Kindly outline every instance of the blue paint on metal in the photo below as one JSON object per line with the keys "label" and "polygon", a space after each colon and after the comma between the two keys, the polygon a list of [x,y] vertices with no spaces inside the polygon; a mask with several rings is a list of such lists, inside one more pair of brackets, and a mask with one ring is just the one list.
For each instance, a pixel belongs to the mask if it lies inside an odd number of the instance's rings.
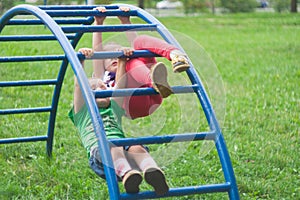
{"label": "blue paint on metal", "polygon": [[156,25],[141,24],[139,25],[112,25],[90,26],[75,26],[69,27],[71,26],[62,27],[62,30],[66,33],[83,32],[81,33],[88,32],[118,32],[131,31],[129,30],[136,31],[152,31],[156,30]]}
{"label": "blue paint on metal", "polygon": [[16,143],[33,142],[43,141],[47,141],[48,137],[47,135],[43,136],[39,136],[25,137],[14,138],[2,139],[0,140],[0,144],[5,144]]}
{"label": "blue paint on metal", "polygon": [[[0,42],[4,42],[19,41],[42,41],[57,40],[57,38],[55,36],[51,35],[22,35],[24,36],[21,35],[17,36],[0,36]],[[67,35],[65,36],[70,40],[74,39],[76,37],[72,34]]]}
{"label": "blue paint on metal", "polygon": [[[167,29],[155,18],[144,10],[134,6],[123,4],[105,6],[108,12],[103,13],[93,10],[96,6],[41,6],[37,7],[26,5],[16,6],[5,13],[0,20],[0,32],[7,25],[19,25],[23,24],[32,25],[42,24],[47,26],[53,35],[47,36],[40,35],[34,36],[0,36],[0,41],[26,41],[49,40],[57,39],[66,55],[17,56],[11,57],[0,57],[0,62],[23,62],[60,60],[62,61],[57,79],[51,80],[13,81],[0,82],[0,87],[28,86],[37,85],[55,85],[51,106],[47,107],[14,109],[0,110],[0,114],[11,114],[45,112],[50,112],[47,136],[38,136],[23,138],[18,138],[0,139],[0,144],[7,143],[43,141],[47,141],[47,154],[51,155],[53,142],[56,114],[59,97],[66,70],[69,63],[78,79],[84,98],[93,122],[95,133],[98,139],[98,143],[107,179],[106,178],[110,199],[139,199],[158,198],[154,192],[147,191],[136,194],[120,194],[114,170],[107,166],[112,166],[112,160],[109,152],[108,141],[118,146],[141,144],[158,144],[174,142],[178,142],[202,140],[214,140],[225,178],[225,183],[177,188],[171,188],[169,192],[162,197],[169,197],[203,193],[226,192],[232,200],[239,199],[239,195],[235,178],[227,147],[213,109],[202,83],[196,72],[191,61],[190,62],[191,68],[187,70],[187,74],[192,84],[188,86],[176,86],[172,87],[175,94],[186,93],[195,93],[197,96],[203,109],[210,128],[210,132],[176,134],[172,135],[135,138],[127,138],[107,141],[101,117],[98,112],[98,109],[94,97],[101,97],[157,94],[154,89],[150,88],[127,89],[99,91],[92,92],[89,87],[88,82],[79,60],[85,59],[83,55],[75,52],[74,50],[84,33],[100,31],[102,32],[137,31],[157,31],[167,42],[172,44],[184,51],[180,45]],[[136,16],[144,20],[147,24],[89,26],[94,22],[94,16],[104,16]],[[101,59],[124,56],[122,52],[95,52],[94,56],[90,59]],[[19,14],[32,15],[37,16],[38,20],[15,20],[11,18]],[[155,57],[158,56],[148,51],[135,51],[131,57]],[[119,6],[125,6],[130,8],[130,12],[123,12],[118,10]],[[77,25],[60,27],[58,24],[83,24],[79,26]],[[64,19],[54,19],[51,17],[63,17]],[[70,35],[64,33],[76,33]],[[67,17],[77,17],[72,19]],[[87,17],[83,19],[78,17]]]}
{"label": "blue paint on metal", "polygon": [[[95,97],[100,98],[108,97],[115,96],[113,97],[128,96],[137,96],[148,95],[152,95],[159,94],[152,88],[132,88],[134,89],[126,88],[128,89],[109,90],[105,90],[93,91],[95,95]],[[198,87],[197,85],[191,85],[189,86],[173,86],[172,89],[175,94],[186,93],[191,93],[197,91]]]}
{"label": "blue paint on metal", "polygon": [[[8,21],[10,22],[6,25],[25,25],[23,24],[30,25],[41,25],[43,24],[41,20],[31,19],[13,19]],[[53,20],[58,24],[83,24],[87,23],[90,24],[90,23],[89,19],[85,18],[81,19],[76,18],[78,19],[59,19]]]}
{"label": "blue paint on metal", "polygon": [[[149,199],[160,198],[169,197],[180,196],[196,194],[212,193],[221,192],[226,192],[230,189],[231,185],[230,183],[222,183],[218,184],[214,184],[199,186],[195,186],[176,188],[171,188],[168,192],[168,193],[162,196],[157,196],[154,192],[150,191],[143,192],[136,194],[126,194],[128,193],[121,194],[120,199],[124,199],[128,200],[133,199],[131,200],[142,199]],[[193,199],[192,196],[191,199]]]}
{"label": "blue paint on metal", "polygon": [[192,133],[176,134],[160,136],[152,136],[146,137],[132,138],[112,139],[111,138],[110,142],[117,146],[126,146],[142,144],[160,144],[167,143],[184,142],[202,140],[215,140],[216,135],[215,132],[205,132],[199,133]]}
{"label": "blue paint on metal", "polygon": [[11,109],[4,109],[0,110],[0,115],[15,114],[33,113],[46,112],[50,112],[52,111],[52,107],[39,107],[35,108],[21,108],[17,109],[19,108]]}
{"label": "blue paint on metal", "polygon": [[50,79],[46,80],[47,79],[43,80],[32,80],[16,81],[4,81],[0,82],[0,87],[11,87],[22,86],[26,86],[43,85],[55,85],[57,84],[57,80],[55,79]]}

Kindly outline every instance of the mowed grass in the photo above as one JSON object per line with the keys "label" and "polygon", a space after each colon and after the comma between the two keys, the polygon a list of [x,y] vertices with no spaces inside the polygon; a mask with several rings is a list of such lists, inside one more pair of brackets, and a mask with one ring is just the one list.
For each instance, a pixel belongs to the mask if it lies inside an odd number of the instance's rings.
{"label": "mowed grass", "polygon": [[[300,199],[300,167],[299,154],[300,118],[299,114],[300,102],[299,86],[300,74],[300,26],[299,15],[264,13],[231,15],[186,17],[179,18],[167,17],[158,19],[172,32],[182,34],[204,48],[208,56],[213,60],[222,79],[222,85],[225,91],[224,119],[221,123],[223,132],[234,168],[241,199]],[[73,73],[69,66],[63,86],[57,116],[52,159],[47,158],[44,142],[0,145],[0,199],[108,199],[108,191],[105,182],[94,174],[89,168],[85,152],[81,144],[77,133],[67,115],[72,104],[73,82]],[[202,149],[201,141],[191,142],[184,146],[176,146],[177,152],[172,148],[169,152],[166,145],[149,146],[165,172],[170,187],[188,186],[224,182],[223,175],[216,151],[212,149],[207,156],[201,155]],[[195,98],[178,95],[178,98],[172,97],[164,102],[163,112],[167,117],[159,133],[148,132],[152,127],[162,125],[154,119],[162,117],[160,111],[151,118],[134,121],[125,121],[126,127],[135,124],[144,129],[124,128],[129,135],[165,134],[178,133],[182,131],[205,130],[206,124]],[[0,123],[1,138],[18,137],[32,135],[44,135],[47,130],[48,117],[42,114],[39,115],[13,115],[1,116]],[[50,86],[43,87],[0,89],[1,109],[10,108],[42,106],[51,103],[51,95],[54,88]],[[50,78],[56,77],[60,62],[40,63],[13,63],[0,65],[0,80],[8,80]],[[62,53],[58,44],[54,42],[1,43],[1,56],[14,55],[38,55]],[[3,34],[23,33],[28,34],[39,32],[44,33],[48,31],[43,27],[33,29],[29,27],[12,27],[3,29]],[[227,193],[223,193],[167,198],[169,199],[228,199]],[[91,46],[91,35],[87,34],[77,47]],[[183,110],[175,104],[182,99],[184,103]],[[143,183],[142,190],[152,189]],[[203,66],[195,66],[200,74]],[[160,149],[164,149],[163,154],[155,155]],[[185,110],[190,113],[188,118],[183,114]],[[168,164],[164,157],[171,160]],[[196,63],[202,61],[192,60]]]}

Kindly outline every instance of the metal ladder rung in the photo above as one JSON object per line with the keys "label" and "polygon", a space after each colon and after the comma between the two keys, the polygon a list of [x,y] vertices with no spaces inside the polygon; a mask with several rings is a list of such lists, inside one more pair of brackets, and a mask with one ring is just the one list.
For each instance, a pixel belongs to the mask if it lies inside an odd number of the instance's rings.
{"label": "metal ladder rung", "polygon": [[217,135],[215,132],[200,132],[196,133],[190,133],[178,134],[159,136],[153,136],[134,138],[130,138],[114,139],[108,140],[111,142],[115,145],[118,146],[128,146],[142,144],[158,144],[176,142],[185,142],[189,141],[206,140],[215,140]]}
{"label": "metal ladder rung", "polygon": [[[39,55],[37,56],[16,56],[4,57],[0,57],[0,62],[20,62],[39,61],[46,61],[61,60],[66,59],[66,55]],[[111,52],[95,52],[93,56],[90,58],[86,58],[82,55],[84,54],[78,53],[77,55],[79,59],[103,59],[120,57],[124,57],[124,55],[122,51],[113,51]],[[129,56],[129,58],[142,57],[159,57],[159,55],[149,52],[151,51],[145,50],[135,50],[132,56]]]}
{"label": "metal ladder rung", "polygon": [[[44,24],[41,20],[37,19],[10,19],[7,25],[44,25]],[[83,19],[75,18],[77,19],[73,18],[75,19],[55,19],[54,21],[58,24],[84,24],[89,22],[89,25],[92,22],[90,18],[81,18]]]}
{"label": "metal ladder rung", "polygon": [[24,137],[14,138],[0,139],[0,144],[18,143],[23,142],[31,142],[42,141],[46,141],[48,138],[48,136],[44,135],[46,136],[40,136]]}
{"label": "metal ladder rung", "polygon": [[32,113],[49,112],[53,109],[52,108],[51,106],[47,107],[43,107],[27,108],[20,108],[10,109],[6,109],[0,110],[0,115],[15,114],[21,114]]}
{"label": "metal ladder rung", "polygon": [[99,26],[95,25],[77,26],[66,26],[62,27],[62,30],[66,33],[77,33],[96,32],[116,32],[133,31],[153,31],[157,30],[157,25],[155,24],[131,24],[129,25],[103,25]]}
{"label": "metal ladder rung", "polygon": [[[159,94],[152,88],[132,88],[128,89],[121,89],[109,90],[105,90],[93,91],[94,94],[96,98],[102,98],[114,96],[114,97],[133,96],[152,95]],[[172,89],[175,94],[186,93],[192,93],[196,91],[199,87],[198,85],[190,85],[188,86],[173,86]]]}
{"label": "metal ladder rung", "polygon": [[[1,42],[16,41],[44,41],[53,40],[57,40],[57,38],[53,35],[23,35],[25,36],[17,35],[10,35],[8,36],[0,36],[0,40]],[[75,35],[73,34],[66,34],[66,37],[70,40],[74,39],[75,37]]]}
{"label": "metal ladder rung", "polygon": [[[93,56],[90,57],[92,58],[86,58],[82,55],[84,54],[78,53],[79,60],[80,59],[104,59],[113,58],[124,57],[128,57],[124,55],[123,51],[104,51],[102,52],[94,52]],[[161,57],[161,56],[151,52],[148,50],[135,50],[131,56],[129,56],[129,58],[146,57]]]}
{"label": "metal ladder rung", "polygon": [[44,80],[28,80],[12,81],[4,81],[0,82],[0,87],[7,87],[24,86],[28,86],[45,85],[56,85],[57,83],[57,79],[50,79],[46,80],[46,79]]}
{"label": "metal ladder rung", "polygon": [[[66,5],[62,6],[58,5],[50,5],[44,6],[42,5],[37,7],[41,8],[39,9],[46,10],[90,10],[88,9],[93,10],[91,9],[98,7],[95,5]],[[104,7],[107,9],[117,9],[120,7],[116,5],[105,5]]]}
{"label": "metal ladder rung", "polygon": [[0,57],[0,62],[22,62],[39,61],[49,61],[62,60],[66,58],[66,56],[64,55],[52,55],[48,56],[44,55],[40,55],[38,56],[18,56],[4,57]]}
{"label": "metal ladder rung", "polygon": [[[225,192],[229,191],[231,186],[231,184],[227,182],[225,183],[213,184],[197,186],[193,186],[176,188],[170,188],[167,194],[162,197],[180,196],[205,193]],[[157,198],[157,195],[152,191],[144,191],[146,192],[141,192],[137,194],[130,194],[126,193],[120,194],[120,199],[128,199],[126,200],[135,199],[148,199]]]}
{"label": "metal ladder rung", "polygon": [[126,12],[119,10],[107,10],[107,11],[102,13],[96,10],[45,10],[45,11],[49,16],[54,17],[73,17],[82,16],[86,17],[93,16],[138,16],[138,12],[135,10],[131,10],[127,12]]}

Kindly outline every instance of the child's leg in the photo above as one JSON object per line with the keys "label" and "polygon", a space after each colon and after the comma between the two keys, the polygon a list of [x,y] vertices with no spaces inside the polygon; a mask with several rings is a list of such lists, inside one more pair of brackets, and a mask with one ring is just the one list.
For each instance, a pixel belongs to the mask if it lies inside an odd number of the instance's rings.
{"label": "child's leg", "polygon": [[127,157],[136,163],[137,166],[143,171],[144,175],[145,181],[153,187],[157,195],[162,195],[168,192],[169,188],[166,182],[166,179],[162,170],[158,167],[156,163],[150,155],[145,148],[140,145],[134,145],[129,148],[128,151]]}
{"label": "child's leg", "polygon": [[123,177],[125,174],[127,172],[131,170],[131,167],[126,158],[124,154],[123,148],[121,147],[112,147],[111,149],[111,153],[114,166],[116,173],[119,177]]}
{"label": "child's leg", "polygon": [[143,171],[150,167],[153,168],[158,168],[158,166],[147,150],[142,146],[140,145],[133,145],[135,146],[130,146],[127,152],[127,158],[131,160],[129,161],[134,161],[137,165],[137,167]]}
{"label": "child's leg", "polygon": [[161,39],[146,35],[140,35],[142,36],[138,36],[134,41],[134,49],[139,50],[148,50],[154,53],[164,57],[168,59],[169,60],[171,60],[170,55],[171,51],[176,50],[178,50],[179,49],[174,46]]}
{"label": "child's leg", "polygon": [[151,66],[156,63],[156,61],[152,63],[147,63],[143,60],[139,59],[129,59],[131,60],[127,61],[126,67],[127,83],[127,87],[131,88],[146,87],[152,87],[152,82],[150,74],[151,72]]}
{"label": "child's leg", "polygon": [[133,119],[141,117],[149,116],[151,114],[161,105],[162,101],[162,97],[159,95],[147,95],[145,96],[135,96],[125,97],[123,103],[123,108],[126,112],[127,117]]}
{"label": "child's leg", "polygon": [[[123,108],[126,112],[127,116],[133,119],[135,118],[147,116],[157,109],[162,102],[162,97],[159,95],[148,95],[144,96],[136,96],[124,97]],[[132,59],[127,62],[126,67],[127,84],[127,88],[135,88],[148,87],[152,87],[151,72],[151,64],[146,65],[142,60],[138,59]]]}
{"label": "child's leg", "polygon": [[[134,42],[134,49],[139,50],[148,50],[154,53],[166,58],[171,61],[172,61],[173,69],[174,72],[181,72],[185,71],[190,67],[187,59],[186,55],[182,52],[176,47],[172,45],[161,39],[153,37],[146,35],[142,35],[138,37],[137,37]],[[152,59],[150,58],[142,58],[147,62]]]}
{"label": "child's leg", "polygon": [[132,169],[125,156],[124,152],[123,147],[112,147],[111,150],[112,157],[116,173],[119,177],[122,177],[122,182],[127,193],[138,193],[139,191],[139,186],[142,181],[142,177],[139,171],[135,170]]}

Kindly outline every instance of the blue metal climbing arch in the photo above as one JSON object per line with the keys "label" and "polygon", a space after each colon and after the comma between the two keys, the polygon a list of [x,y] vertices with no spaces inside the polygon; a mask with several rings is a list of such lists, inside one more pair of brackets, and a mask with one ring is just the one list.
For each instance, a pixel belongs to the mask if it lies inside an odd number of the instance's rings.
{"label": "blue metal climbing arch", "polygon": [[[12,8],[3,15],[0,20],[0,32],[5,26],[14,25],[42,25],[47,27],[51,31],[52,35],[18,35],[12,36],[0,35],[0,42],[33,41],[44,41],[57,40],[65,54],[61,55],[23,56],[10,56],[0,57],[0,63],[13,62],[49,61],[54,60],[61,61],[60,69],[56,79],[44,80],[8,81],[0,81],[0,88],[7,87],[33,86],[40,85],[55,85],[51,106],[31,108],[7,109],[0,110],[0,115],[4,115],[25,113],[37,113],[44,112],[49,113],[48,130],[47,135],[41,136],[8,138],[0,139],[0,144],[41,141],[46,141],[47,154],[51,157],[57,109],[63,81],[67,67],[69,63],[78,79],[85,100],[90,113],[99,145],[101,156],[104,166],[110,199],[139,199],[160,198],[153,192],[149,191],[141,192],[137,194],[120,193],[114,170],[107,166],[112,166],[112,159],[109,152],[108,142],[106,139],[101,117],[98,112],[95,97],[108,97],[114,95],[119,96],[134,95],[157,94],[152,88],[109,90],[96,92],[92,92],[89,87],[88,80],[81,66],[79,59],[86,59],[81,55],[76,53],[74,49],[84,34],[88,32],[121,32],[134,29],[136,31],[156,31],[168,42],[182,49],[180,45],[165,27],[155,18],[144,10],[134,6],[121,4],[123,5],[105,5],[107,12],[103,13],[93,10],[97,6],[41,6],[37,7],[28,5],[22,5]],[[186,72],[191,81],[191,85],[183,86],[176,86],[172,87],[175,94],[182,93],[195,93],[198,98],[203,109],[210,129],[210,132],[205,132],[143,137],[139,138],[129,138],[110,141],[119,146],[139,144],[157,144],[174,142],[175,137],[177,142],[189,141],[192,137],[195,140],[213,140],[218,153],[225,180],[223,183],[175,188],[171,188],[164,197],[180,196],[204,193],[227,192],[230,199],[239,199],[239,194],[234,173],[226,145],[217,120],[212,107],[202,84],[191,62],[192,67]],[[118,16],[122,15],[138,17],[147,23],[144,24],[115,25],[91,26],[96,15]],[[96,52],[91,59],[101,59],[122,56],[122,52]],[[148,51],[140,50],[134,52],[132,57],[153,56],[157,56]],[[38,19],[12,19],[19,15],[33,15]],[[123,12],[119,10],[119,6],[126,6],[132,9],[128,12]]]}

